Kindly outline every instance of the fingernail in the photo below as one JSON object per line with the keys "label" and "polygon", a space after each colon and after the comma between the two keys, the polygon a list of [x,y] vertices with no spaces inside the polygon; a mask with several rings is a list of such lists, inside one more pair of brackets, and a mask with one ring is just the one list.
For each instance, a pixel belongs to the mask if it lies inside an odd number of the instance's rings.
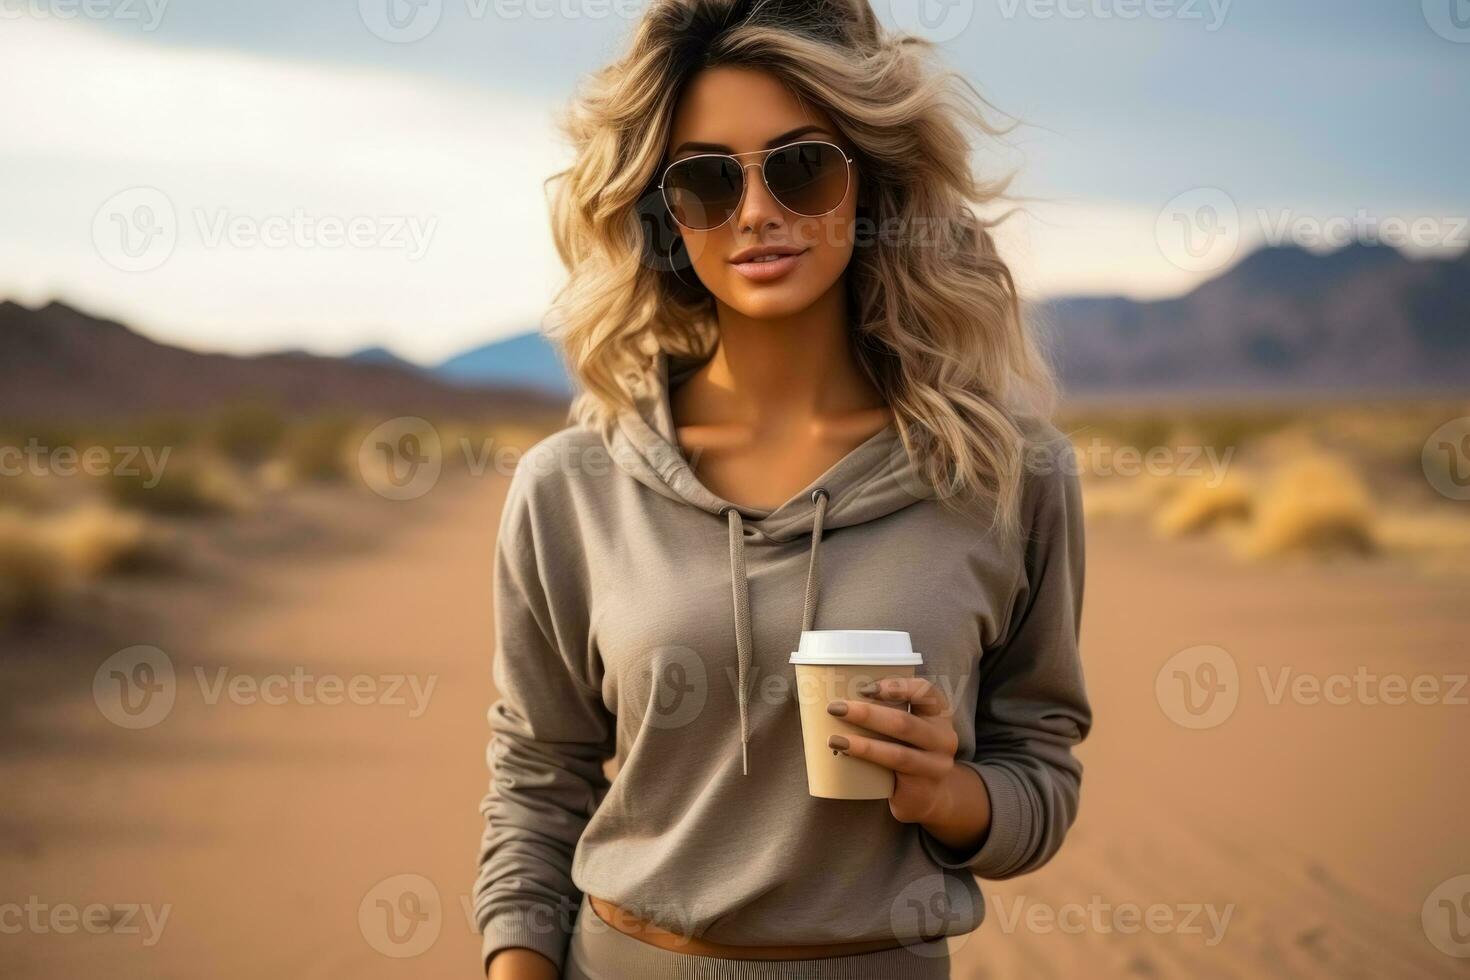
{"label": "fingernail", "polygon": [[879,688],[877,682],[866,682],[857,688],[857,693],[864,696],[875,696],[878,692]]}
{"label": "fingernail", "polygon": [[842,700],[834,700],[829,702],[826,708],[829,714],[836,716],[843,716],[848,713],[849,707],[847,703]]}
{"label": "fingernail", "polygon": [[833,749],[835,755],[850,748],[849,740],[844,735],[831,735],[828,740],[829,748]]}

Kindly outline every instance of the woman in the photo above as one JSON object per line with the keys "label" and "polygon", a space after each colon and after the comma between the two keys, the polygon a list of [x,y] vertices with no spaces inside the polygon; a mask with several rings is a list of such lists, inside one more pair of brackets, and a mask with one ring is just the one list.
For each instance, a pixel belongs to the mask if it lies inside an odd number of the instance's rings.
{"label": "woman", "polygon": [[[967,202],[991,203],[1004,189],[972,178],[962,122],[986,123],[949,74],[929,68],[921,42],[883,35],[865,0],[663,0],[646,11],[628,56],[595,77],[566,124],[578,153],[554,201],[556,239],[571,278],[559,301],[558,340],[582,387],[572,426],[538,444],[520,463],[507,494],[496,552],[496,701],[475,907],[491,978],[798,977],[948,977],[947,936],[972,932],[984,913],[976,878],[1008,878],[1038,868],[1057,851],[1077,812],[1081,767],[1071,752],[1092,725],[1076,643],[1083,582],[1081,514],[1070,445],[1043,419],[1052,380],[1023,323],[1010,274]],[[788,655],[808,628],[907,630],[925,659],[918,675],[827,706],[872,735],[829,746],[895,771],[888,803],[810,797]]]}

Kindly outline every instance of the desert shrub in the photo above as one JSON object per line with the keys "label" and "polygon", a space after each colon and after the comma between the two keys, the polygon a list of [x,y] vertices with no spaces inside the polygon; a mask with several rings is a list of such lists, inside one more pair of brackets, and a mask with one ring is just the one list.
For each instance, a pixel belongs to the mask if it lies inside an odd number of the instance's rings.
{"label": "desert shrub", "polygon": [[345,479],[355,466],[356,448],[354,437],[358,427],[350,416],[334,414],[312,419],[290,427],[285,436],[282,446],[282,456],[292,477],[297,480],[335,482]]}
{"label": "desert shrub", "polygon": [[38,530],[35,519],[17,510],[7,508],[0,511],[0,626],[40,618],[49,613],[66,584],[66,569],[55,550]]}
{"label": "desert shrub", "polygon": [[122,506],[152,513],[180,516],[197,516],[214,514],[240,509],[247,503],[248,497],[235,470],[221,459],[204,453],[172,453],[155,473],[144,467],[134,467],[124,472],[112,472],[102,480],[108,499]]}
{"label": "desert shrub", "polygon": [[77,586],[110,574],[165,566],[171,559],[171,548],[141,514],[125,513],[95,502],[67,511],[40,516],[12,508],[0,508],[0,627],[41,619],[53,613],[63,598]]}
{"label": "desert shrub", "polygon": [[1322,453],[1302,456],[1282,464],[1270,476],[1254,504],[1252,525],[1240,544],[1245,554],[1256,558],[1298,552],[1323,554],[1342,552],[1366,553],[1376,550],[1373,504],[1363,481],[1347,460],[1339,456]]}
{"label": "desert shrub", "polygon": [[244,403],[226,407],[216,412],[211,419],[208,428],[209,443],[227,458],[245,466],[255,466],[269,458],[279,449],[287,430],[287,422],[277,410],[265,404]]}
{"label": "desert shrub", "polygon": [[1178,536],[1205,532],[1222,524],[1247,520],[1252,512],[1252,494],[1246,480],[1237,473],[1231,473],[1218,483],[1212,483],[1202,478],[1187,481],[1178,493],[1174,494],[1155,515],[1153,525],[1158,532],[1167,536]]}
{"label": "desert shrub", "polygon": [[160,566],[167,562],[167,547],[141,514],[121,511],[98,502],[47,518],[37,529],[72,577],[87,578]]}

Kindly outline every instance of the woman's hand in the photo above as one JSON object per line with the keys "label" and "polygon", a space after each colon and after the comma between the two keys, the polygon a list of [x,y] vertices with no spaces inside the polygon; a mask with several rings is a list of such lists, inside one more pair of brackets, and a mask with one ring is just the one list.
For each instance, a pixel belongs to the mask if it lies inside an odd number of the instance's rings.
{"label": "woman's hand", "polygon": [[923,678],[888,678],[859,687],[857,693],[873,700],[839,699],[829,702],[827,711],[853,724],[897,740],[893,742],[865,736],[831,736],[828,747],[895,771],[895,790],[889,799],[890,811],[900,822],[921,824],[939,840],[961,852],[971,852],[982,844],[990,825],[989,795],[979,774],[972,767],[955,763],[959,739],[953,724],[953,711],[941,689]]}

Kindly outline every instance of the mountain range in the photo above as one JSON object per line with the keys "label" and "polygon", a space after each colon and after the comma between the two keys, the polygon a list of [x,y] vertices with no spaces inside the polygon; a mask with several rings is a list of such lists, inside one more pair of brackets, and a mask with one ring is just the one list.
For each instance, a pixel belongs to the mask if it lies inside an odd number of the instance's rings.
{"label": "mountain range", "polygon": [[1143,303],[1118,296],[1076,297],[1041,303],[1031,311],[1049,333],[1054,356],[1067,391],[1078,394],[1118,392],[1241,392],[1404,391],[1470,388],[1470,251],[1451,259],[1411,259],[1389,246],[1354,244],[1324,255],[1292,246],[1259,249],[1222,274],[1179,297]]}
{"label": "mountain range", "polygon": [[[1065,391],[1075,395],[1320,393],[1324,391],[1405,392],[1470,388],[1470,250],[1453,259],[1412,259],[1385,245],[1354,244],[1326,254],[1291,246],[1263,248],[1182,296],[1145,302],[1120,296],[1081,296],[1029,304],[1027,311],[1047,335]],[[571,386],[553,347],[540,332],[529,332],[453,357],[433,370],[460,383],[497,382],[513,378],[565,394]]]}
{"label": "mountain range", "polygon": [[[1222,274],[1179,297],[1147,302],[1116,296],[1073,297],[1032,304],[1027,311],[1044,329],[1068,394],[1083,396],[1272,394],[1470,390],[1470,250],[1452,259],[1411,259],[1391,247],[1357,244],[1324,254],[1290,246],[1259,249]],[[45,418],[198,409],[229,399],[265,398],[291,411],[337,406],[396,411],[471,411],[532,403],[563,405],[573,389],[555,347],[539,330],[473,348],[431,367],[420,367],[379,346],[340,359],[293,351],[248,356],[202,353],[157,343],[116,322],[94,317],[58,302],[35,309],[0,301],[0,417]]]}
{"label": "mountain range", "polygon": [[56,301],[35,310],[13,302],[0,302],[0,417],[29,420],[87,419],[196,411],[232,401],[256,401],[271,404],[284,411],[368,410],[401,414],[438,413],[477,416],[499,411],[517,413],[542,407],[553,410],[566,400],[529,386],[471,387],[451,384],[409,365],[319,356],[295,350],[251,356],[198,352],[156,342],[120,323],[95,317]]}

